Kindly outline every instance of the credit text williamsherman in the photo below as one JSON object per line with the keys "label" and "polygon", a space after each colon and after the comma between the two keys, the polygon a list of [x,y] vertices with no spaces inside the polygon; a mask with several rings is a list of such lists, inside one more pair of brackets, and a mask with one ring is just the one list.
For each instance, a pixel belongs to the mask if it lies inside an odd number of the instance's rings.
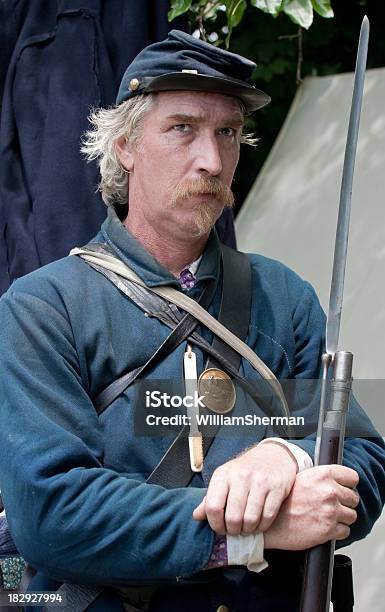
{"label": "credit text williamsherman", "polygon": [[198,414],[194,417],[184,414],[179,414],[170,416],[166,416],[151,414],[146,415],[146,424],[150,426],[183,426],[192,424],[192,418],[195,418],[197,426],[270,426],[305,426],[304,417],[286,416],[274,416],[270,417],[264,416],[258,416],[254,414],[248,414],[240,416],[232,416],[220,414]]}

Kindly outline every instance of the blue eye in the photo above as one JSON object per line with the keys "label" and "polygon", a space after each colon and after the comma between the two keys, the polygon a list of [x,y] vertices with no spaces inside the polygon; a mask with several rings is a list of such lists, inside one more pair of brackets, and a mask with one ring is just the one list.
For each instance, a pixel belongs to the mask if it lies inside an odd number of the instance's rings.
{"label": "blue eye", "polygon": [[174,125],[173,128],[174,130],[184,134],[189,133],[191,129],[191,126],[187,124],[176,124],[178,125]]}
{"label": "blue eye", "polygon": [[226,127],[220,129],[220,133],[224,135],[224,136],[233,137],[235,134],[235,130],[234,128]]}

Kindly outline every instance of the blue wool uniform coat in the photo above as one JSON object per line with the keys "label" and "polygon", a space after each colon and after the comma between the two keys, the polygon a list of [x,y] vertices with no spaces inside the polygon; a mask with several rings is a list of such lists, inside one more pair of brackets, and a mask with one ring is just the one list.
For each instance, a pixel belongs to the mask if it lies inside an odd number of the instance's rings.
{"label": "blue wool uniform coat", "polygon": [[[201,502],[212,471],[251,444],[244,436],[217,437],[207,455],[203,476],[196,476],[189,488],[170,490],[144,482],[171,443],[169,439],[136,437],[133,427],[135,392],[131,387],[98,418],[91,399],[123,373],[144,363],[169,333],[169,329],[156,319],[148,318],[113,285],[78,257],[71,256],[46,266],[16,281],[0,301],[0,356],[1,360],[0,427],[0,484],[12,534],[23,557],[38,570],[40,588],[51,584],[48,579],[86,584],[121,585],[164,582],[154,610],[208,609],[225,602],[234,610],[270,610],[297,593],[300,554],[270,552],[270,568],[256,577],[245,570],[228,570],[209,586],[190,583],[210,558],[214,535],[207,523],[192,520],[193,509]],[[283,264],[252,254],[252,307],[247,342],[279,378],[318,379],[325,319],[313,289]],[[346,440],[345,462],[360,475],[358,519],[351,532],[351,539],[364,538],[381,512],[385,491],[385,447],[361,409],[354,403],[349,419],[359,427],[366,427],[369,437]],[[111,211],[96,239],[107,244],[151,286],[168,285],[178,288],[177,280],[145,251]],[[195,298],[207,281],[220,275],[217,235],[212,233],[197,273],[197,285],[188,293]],[[184,343],[148,374],[158,379],[181,378]],[[313,455],[313,438],[293,441]],[[240,371],[250,379],[258,376],[244,360]],[[218,289],[209,312],[218,315],[220,295]],[[197,350],[199,372],[204,368],[204,356]],[[253,442],[259,441],[265,430],[256,428]]]}

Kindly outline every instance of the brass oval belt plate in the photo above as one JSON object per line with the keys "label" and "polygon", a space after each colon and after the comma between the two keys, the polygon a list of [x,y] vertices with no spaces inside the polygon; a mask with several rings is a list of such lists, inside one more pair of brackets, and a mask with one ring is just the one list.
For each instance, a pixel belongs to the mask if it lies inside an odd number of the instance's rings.
{"label": "brass oval belt plate", "polygon": [[203,396],[202,401],[208,409],[220,414],[224,414],[230,412],[234,407],[236,398],[236,394],[234,385],[229,375],[225,372],[217,368],[210,368],[203,371],[198,380],[198,390],[199,396]]}

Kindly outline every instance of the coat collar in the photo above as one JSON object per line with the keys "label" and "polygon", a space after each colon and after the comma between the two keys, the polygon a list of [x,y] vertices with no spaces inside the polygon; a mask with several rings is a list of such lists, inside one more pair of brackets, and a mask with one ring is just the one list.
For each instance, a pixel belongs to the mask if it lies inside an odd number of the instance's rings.
{"label": "coat collar", "polygon": [[[141,244],[126,228],[121,222],[111,206],[108,210],[108,215],[101,227],[101,234],[100,238],[104,239],[120,258],[136,272],[150,287],[155,286],[169,285],[179,289],[180,287],[178,280],[144,248]],[[212,229],[196,274],[196,286],[205,281],[218,278],[220,267],[220,243],[215,230]]]}

